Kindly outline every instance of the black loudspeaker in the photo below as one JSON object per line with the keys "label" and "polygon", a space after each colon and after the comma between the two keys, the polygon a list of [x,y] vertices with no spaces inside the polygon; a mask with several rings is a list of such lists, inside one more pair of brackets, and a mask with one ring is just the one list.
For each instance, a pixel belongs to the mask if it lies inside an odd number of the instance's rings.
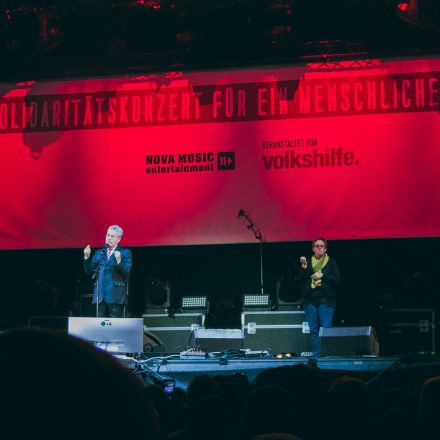
{"label": "black loudspeaker", "polygon": [[283,306],[298,305],[302,303],[302,294],[301,285],[298,280],[297,282],[291,274],[287,276],[281,276],[278,280],[276,284],[276,304],[282,308]]}
{"label": "black loudspeaker", "polygon": [[145,310],[160,309],[162,310],[170,308],[171,288],[169,281],[164,281],[156,277],[153,277],[147,281]]}
{"label": "black loudspeaker", "polygon": [[170,353],[178,353],[187,349],[194,329],[204,325],[204,315],[201,313],[177,313],[173,314],[157,313],[142,314],[144,321],[144,331],[149,333],[151,339],[153,334],[160,341],[154,341],[157,343],[151,345],[148,349],[144,347],[145,351],[163,352]]}
{"label": "black loudspeaker", "polygon": [[206,352],[219,352],[227,350],[239,350],[244,348],[244,338],[243,331],[238,329],[210,329],[198,328],[193,331],[194,343],[195,347]]}
{"label": "black loudspeaker", "polygon": [[364,355],[379,356],[379,342],[375,330],[371,325],[366,327],[342,327],[320,328],[319,334],[321,347],[320,352],[321,356],[360,356]]}

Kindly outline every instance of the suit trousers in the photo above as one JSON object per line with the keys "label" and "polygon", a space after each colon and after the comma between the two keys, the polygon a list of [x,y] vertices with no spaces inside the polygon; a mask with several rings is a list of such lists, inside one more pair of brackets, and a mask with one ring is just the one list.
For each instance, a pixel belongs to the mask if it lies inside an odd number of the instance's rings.
{"label": "suit trousers", "polygon": [[119,318],[123,317],[125,314],[125,305],[121,304],[111,304],[105,303],[103,300],[98,306],[98,317],[102,317]]}

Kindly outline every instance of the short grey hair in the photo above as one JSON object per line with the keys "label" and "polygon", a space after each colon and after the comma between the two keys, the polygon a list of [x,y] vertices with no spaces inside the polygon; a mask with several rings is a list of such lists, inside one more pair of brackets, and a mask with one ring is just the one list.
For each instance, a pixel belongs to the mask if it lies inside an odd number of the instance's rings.
{"label": "short grey hair", "polygon": [[123,229],[120,226],[116,225],[113,225],[109,226],[108,230],[114,230],[119,237],[122,237],[123,233]]}

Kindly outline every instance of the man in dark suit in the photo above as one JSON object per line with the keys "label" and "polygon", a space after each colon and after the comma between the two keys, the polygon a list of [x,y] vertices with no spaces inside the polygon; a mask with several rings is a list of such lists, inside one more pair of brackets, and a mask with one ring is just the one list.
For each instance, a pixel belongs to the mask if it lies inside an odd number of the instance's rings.
{"label": "man in dark suit", "polygon": [[91,248],[88,244],[84,250],[84,268],[86,273],[93,276],[95,280],[93,298],[93,304],[98,303],[98,317],[122,317],[124,312],[124,307],[128,303],[127,292],[127,286],[128,278],[132,265],[132,255],[130,250],[119,247],[118,245],[123,234],[122,228],[117,225],[113,225],[108,228],[105,241],[106,247],[98,250],[91,257]]}

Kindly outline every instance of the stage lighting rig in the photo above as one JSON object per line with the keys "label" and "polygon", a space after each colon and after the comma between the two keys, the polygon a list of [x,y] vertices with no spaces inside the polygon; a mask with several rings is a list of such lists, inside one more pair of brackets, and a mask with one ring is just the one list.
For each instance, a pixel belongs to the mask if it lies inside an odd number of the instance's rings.
{"label": "stage lighting rig", "polygon": [[205,311],[208,307],[208,301],[206,296],[191,296],[189,297],[182,297],[181,304],[181,308],[182,312],[186,311],[201,310]]}

